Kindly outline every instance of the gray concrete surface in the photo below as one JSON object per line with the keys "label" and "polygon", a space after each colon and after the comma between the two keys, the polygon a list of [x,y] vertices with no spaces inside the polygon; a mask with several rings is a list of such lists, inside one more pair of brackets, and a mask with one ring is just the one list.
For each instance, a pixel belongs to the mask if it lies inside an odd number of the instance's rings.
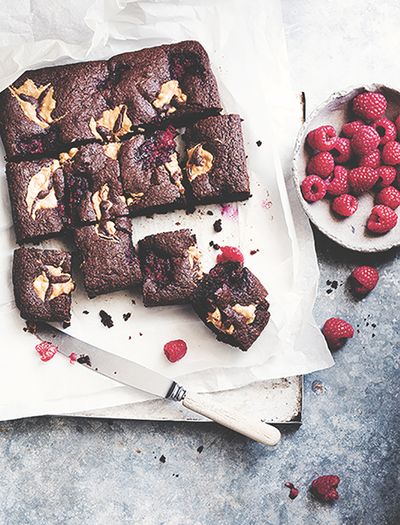
{"label": "gray concrete surface", "polygon": [[[40,418],[0,424],[0,524],[46,524],[242,525],[254,524],[271,525],[395,525],[400,523],[399,482],[399,340],[399,253],[393,252],[366,258],[343,250],[317,234],[316,239],[321,271],[320,291],[315,311],[320,325],[328,316],[339,315],[351,321],[358,330],[353,340],[335,354],[336,367],[306,377],[304,423],[301,429],[286,431],[279,447],[273,452],[212,424],[187,424],[128,422],[55,418]],[[298,90],[306,74],[299,58],[311,49],[307,28],[316,21],[311,8],[322,2],[285,0],[283,4],[293,75]],[[352,268],[361,263],[371,262],[379,266],[381,279],[377,289],[363,301],[355,301],[348,290],[346,280]],[[307,490],[314,476],[333,472],[341,477],[340,500],[332,505],[318,503]],[[325,22],[314,26],[314,37],[322,42],[313,58],[314,71],[323,71],[328,59],[330,71],[338,70],[336,62],[340,57],[322,54],[327,21],[321,8],[316,10]],[[359,17],[374,17],[374,9],[389,15],[391,2],[346,2],[346,16],[353,16],[361,24]],[[285,481],[292,481],[300,490],[300,495],[293,501],[289,499]],[[386,43],[385,24],[380,20],[373,28]],[[337,281],[337,288],[332,288],[327,282]],[[338,7],[336,14],[340,22],[341,12]]]}

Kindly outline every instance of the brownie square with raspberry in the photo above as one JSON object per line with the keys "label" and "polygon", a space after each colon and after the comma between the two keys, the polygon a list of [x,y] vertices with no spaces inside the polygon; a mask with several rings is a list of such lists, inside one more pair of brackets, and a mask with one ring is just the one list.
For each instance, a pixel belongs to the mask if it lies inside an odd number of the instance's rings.
{"label": "brownie square with raspberry", "polygon": [[194,309],[206,326],[216,333],[218,340],[239,348],[244,351],[248,350],[260,335],[270,319],[269,304],[266,299],[267,291],[254,274],[239,262],[224,262],[216,265],[202,280],[193,294],[192,303]]}
{"label": "brownie square with raspberry", "polygon": [[28,161],[17,163],[11,162],[6,165],[7,178],[13,219],[17,242],[35,241],[42,238],[51,236],[62,231],[64,222],[64,207],[63,203],[64,191],[64,181],[62,169],[60,163],[57,159],[45,159],[34,161]]}
{"label": "brownie square with raspberry", "polygon": [[185,204],[185,189],[182,183],[182,171],[178,163],[178,156],[175,139],[176,131],[170,126],[167,130],[156,131],[147,137],[140,135],[134,137],[122,144],[120,152],[120,168],[125,197],[130,211],[133,216],[150,214],[156,212],[160,213],[179,208],[183,208]]}
{"label": "brownie square with raspberry", "polygon": [[111,143],[104,145],[96,143],[82,146],[78,149],[70,150],[69,155],[65,154],[63,168],[65,180],[66,213],[69,224],[76,225],[105,221],[128,215],[128,209],[122,187],[118,158],[120,143]]}
{"label": "brownie square with raspberry", "polygon": [[12,276],[16,304],[20,311],[21,317],[30,321],[69,321],[71,316],[71,294],[74,289],[75,285],[71,275],[71,256],[69,252],[56,250],[42,250],[35,248],[22,247],[14,251]]}
{"label": "brownie square with raspberry", "polygon": [[220,115],[206,118],[187,128],[184,137],[187,150],[187,159],[185,172],[195,203],[219,203],[244,200],[250,197],[250,186],[243,140],[240,115]]}
{"label": "brownie square with raspberry", "polygon": [[157,306],[188,303],[194,290],[203,276],[201,261],[201,254],[197,248],[196,237],[188,228],[178,231],[161,233],[148,236],[139,241],[139,254],[143,277],[143,301],[145,306]]}
{"label": "brownie square with raspberry", "polygon": [[81,258],[81,268],[84,279],[84,285],[89,297],[94,297],[98,295],[133,287],[141,282],[141,274],[139,260],[135,252],[132,242],[132,227],[130,219],[123,217],[77,228],[73,230],[74,240]]}

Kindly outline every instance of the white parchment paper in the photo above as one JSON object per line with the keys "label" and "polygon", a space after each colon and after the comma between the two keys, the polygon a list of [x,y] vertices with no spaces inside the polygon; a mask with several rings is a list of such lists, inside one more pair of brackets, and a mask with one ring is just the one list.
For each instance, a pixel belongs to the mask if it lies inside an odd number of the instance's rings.
{"label": "white parchment paper", "polygon": [[[134,241],[150,233],[189,227],[195,231],[208,270],[214,263],[216,253],[208,242],[239,245],[246,257],[246,263],[268,288],[271,307],[271,322],[253,347],[245,353],[218,342],[187,306],[144,308],[139,295],[121,292],[88,300],[78,276],[78,291],[74,294],[72,324],[67,332],[81,339],[155,369],[198,391],[212,391],[230,389],[264,379],[300,374],[331,366],[333,361],[312,316],[318,273],[311,231],[290,184],[286,190],[284,172],[290,180],[289,164],[295,131],[298,126],[298,104],[290,89],[279,2],[257,0],[135,1],[56,2],[34,0],[0,7],[0,88],[5,89],[24,69],[96,58],[107,58],[116,53],[187,39],[198,39],[209,53],[226,111],[242,115],[253,197],[247,202],[225,206],[204,206],[191,215],[180,212],[134,220]],[[42,363],[34,351],[35,337],[23,331],[24,324],[14,304],[11,283],[11,258],[15,245],[5,176],[0,178],[0,307],[2,323],[0,386],[0,419],[42,414],[66,413],[146,400],[150,396],[114,383],[58,356],[48,363]],[[189,348],[187,356],[178,363],[170,364],[163,355],[163,343],[174,338],[186,339]],[[114,327],[109,329],[100,324],[99,309],[105,309],[114,319]],[[214,233],[212,223],[221,217],[223,227],[222,233]],[[44,247],[61,247],[60,241],[45,241]],[[123,320],[123,313],[132,314],[128,321]]]}

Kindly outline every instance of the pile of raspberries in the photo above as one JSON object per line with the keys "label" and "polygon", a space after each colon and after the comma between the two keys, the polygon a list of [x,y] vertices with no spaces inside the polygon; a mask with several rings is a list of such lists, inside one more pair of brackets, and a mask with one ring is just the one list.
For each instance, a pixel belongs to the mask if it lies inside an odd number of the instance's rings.
{"label": "pile of raspberries", "polygon": [[352,109],[356,119],[344,124],[338,137],[333,126],[325,125],[311,131],[307,135],[307,146],[312,150],[312,155],[307,165],[307,175],[301,184],[301,188],[304,199],[311,203],[327,197],[331,198],[331,209],[335,215],[342,218],[351,216],[358,210],[358,195],[370,191],[374,192],[375,204],[365,226],[369,232],[375,234],[385,234],[396,226],[398,219],[395,210],[400,204],[400,114],[394,122],[385,117],[388,100],[379,92],[365,92],[356,96],[352,102]]}

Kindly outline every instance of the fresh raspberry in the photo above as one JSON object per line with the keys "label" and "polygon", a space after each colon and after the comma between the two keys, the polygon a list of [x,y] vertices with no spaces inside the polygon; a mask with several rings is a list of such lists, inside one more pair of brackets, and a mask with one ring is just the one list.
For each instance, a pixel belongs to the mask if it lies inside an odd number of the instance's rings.
{"label": "fresh raspberry", "polygon": [[367,167],[376,168],[380,166],[381,164],[381,155],[380,150],[376,149],[365,155],[361,156],[358,163],[360,167],[364,166]]}
{"label": "fresh raspberry", "polygon": [[385,144],[382,151],[382,159],[383,163],[389,165],[393,165],[400,164],[400,142],[392,141]]}
{"label": "fresh raspberry", "polygon": [[337,490],[336,490],[340,482],[340,478],[335,475],[327,475],[325,476],[321,476],[312,481],[311,488],[311,492],[320,500],[325,502],[336,501],[339,497]]}
{"label": "fresh raspberry", "polygon": [[363,121],[359,120],[355,120],[347,123],[343,125],[342,132],[346,137],[351,138],[360,128],[361,127],[365,125]]}
{"label": "fresh raspberry", "polygon": [[393,186],[389,186],[382,189],[376,196],[376,202],[383,205],[387,206],[394,210],[400,205],[400,191]]}
{"label": "fresh raspberry", "polygon": [[225,246],[220,246],[220,249],[222,253],[217,255],[217,261],[218,263],[222,263],[232,261],[243,263],[244,261],[244,257],[242,253],[237,247]]}
{"label": "fresh raspberry", "polygon": [[299,490],[290,482],[286,482],[284,486],[290,489],[289,496],[289,498],[293,500],[294,499],[298,496],[299,492]]}
{"label": "fresh raspberry", "polygon": [[310,202],[314,202],[320,200],[325,196],[326,192],[326,185],[324,180],[319,177],[315,175],[309,175],[302,181],[301,188],[304,199]]}
{"label": "fresh raspberry", "polygon": [[383,205],[377,205],[373,207],[370,215],[367,222],[367,229],[371,232],[379,234],[383,234],[388,232],[396,226],[398,218],[396,212],[387,206]]}
{"label": "fresh raspberry", "polygon": [[387,102],[385,98],[382,94],[374,92],[368,92],[357,95],[353,100],[353,109],[356,115],[366,120],[375,120],[383,116],[387,108]]}
{"label": "fresh raspberry", "polygon": [[351,146],[354,152],[359,155],[366,155],[372,151],[376,150],[380,142],[380,137],[376,130],[372,127],[367,125],[361,127],[353,136],[351,140]]}
{"label": "fresh raspberry", "polygon": [[349,184],[353,192],[360,194],[369,190],[374,186],[378,179],[378,175],[375,169],[368,167],[363,166],[350,170],[348,177]]}
{"label": "fresh raspberry", "polygon": [[377,185],[380,187],[386,187],[391,185],[394,181],[396,177],[396,170],[394,167],[390,166],[379,166],[376,170],[378,177]]}
{"label": "fresh raspberry", "polygon": [[179,340],[174,340],[167,342],[164,346],[164,353],[168,360],[173,363],[181,359],[186,355],[187,351],[187,346],[184,340],[178,339]]}
{"label": "fresh raspberry", "polygon": [[348,174],[347,169],[342,166],[336,166],[333,173],[326,181],[326,190],[328,194],[335,196],[341,195],[348,192],[349,188],[348,181]]}
{"label": "fresh raspberry", "polygon": [[342,164],[346,163],[350,159],[351,153],[351,148],[350,139],[346,138],[338,138],[336,143],[334,147],[330,151],[333,157],[336,164]]}
{"label": "fresh raspberry", "polygon": [[74,352],[73,352],[69,355],[69,359],[71,364],[75,364],[76,360],[77,362],[78,357],[76,353]]}
{"label": "fresh raspberry", "polygon": [[359,295],[365,295],[371,291],[375,288],[378,282],[379,278],[379,274],[376,268],[369,266],[360,266],[355,268],[351,274],[350,281],[354,292]]}
{"label": "fresh raspberry", "polygon": [[54,356],[58,351],[58,347],[50,342],[44,341],[43,341],[35,346],[35,350],[39,353],[40,357],[40,359],[44,362],[46,362],[53,358]]}
{"label": "fresh raspberry", "polygon": [[392,121],[385,117],[381,117],[373,122],[372,126],[378,133],[381,138],[379,143],[382,145],[388,142],[396,140],[397,131],[396,126]]}
{"label": "fresh raspberry", "polygon": [[395,123],[395,124],[397,131],[397,132],[400,136],[400,115],[396,118]]}
{"label": "fresh raspberry", "polygon": [[311,175],[318,175],[323,178],[327,177],[333,172],[334,168],[334,158],[330,152],[321,152],[313,156],[308,163],[307,168],[307,173]]}
{"label": "fresh raspberry", "polygon": [[332,211],[340,216],[344,217],[348,217],[352,215],[357,211],[358,207],[358,202],[357,198],[351,195],[347,194],[343,194],[335,198],[332,202],[331,207]]}
{"label": "fresh raspberry", "polygon": [[351,324],[346,321],[339,318],[329,318],[325,323],[322,329],[322,332],[326,340],[328,345],[331,350],[336,350],[342,347],[345,343],[348,338],[352,338],[354,334],[354,330]]}
{"label": "fresh raspberry", "polygon": [[336,143],[337,137],[335,129],[331,125],[326,125],[315,129],[308,133],[307,137],[307,141],[310,147],[315,150],[322,151],[328,151],[334,147]]}

